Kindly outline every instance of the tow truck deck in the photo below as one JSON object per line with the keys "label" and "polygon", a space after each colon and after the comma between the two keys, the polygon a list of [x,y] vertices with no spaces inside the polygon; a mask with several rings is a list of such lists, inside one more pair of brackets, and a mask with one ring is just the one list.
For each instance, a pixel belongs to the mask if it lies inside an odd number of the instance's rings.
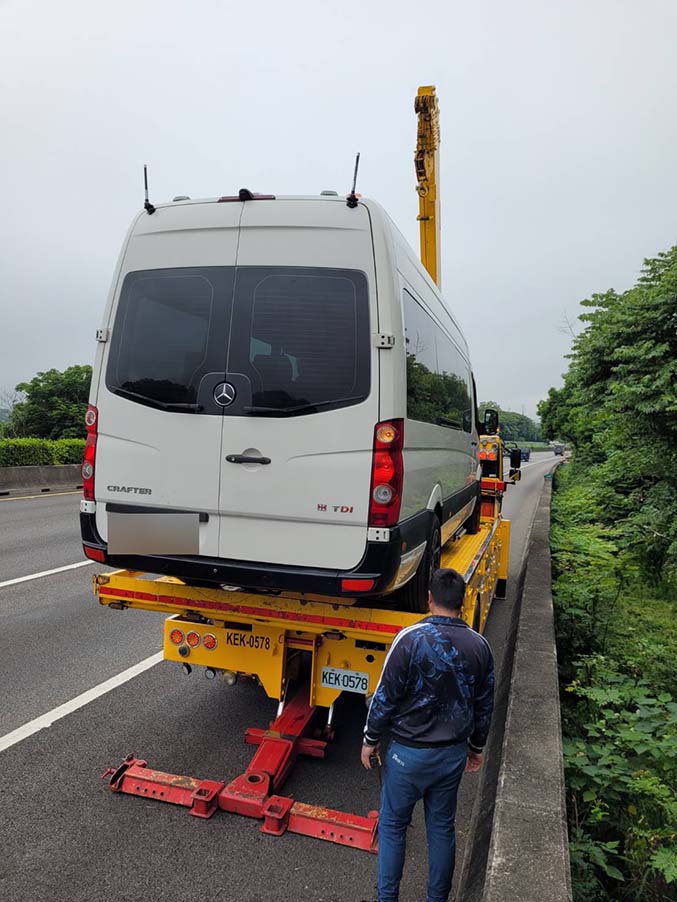
{"label": "tow truck deck", "polygon": [[[258,748],[245,772],[230,782],[199,779],[152,770],[144,760],[129,755],[118,768],[109,768],[104,774],[112,790],[182,805],[197,817],[208,818],[219,809],[263,820],[262,832],[279,836],[287,830],[370,851],[376,851],[377,812],[361,816],[305,804],[277,794],[299,755],[323,758],[334,734],[333,719],[334,703],[343,690],[370,695],[375,691],[389,647],[397,633],[425,615],[357,605],[356,601],[281,593],[264,594],[223,587],[191,587],[171,577],[156,577],[136,571],[116,571],[94,576],[94,592],[101,604],[118,610],[137,609],[169,613],[164,626],[164,659],[181,663],[185,672],[202,667],[209,678],[221,674],[227,685],[234,685],[239,678],[256,679],[268,696],[279,701],[277,716],[267,730],[247,729],[244,739]],[[483,630],[493,598],[504,596],[507,577],[510,523],[499,516],[487,516],[476,535],[464,535],[444,546],[441,564],[463,574],[467,587],[462,616],[474,629]],[[489,514],[491,492],[498,489],[495,480],[483,480],[484,503]]]}

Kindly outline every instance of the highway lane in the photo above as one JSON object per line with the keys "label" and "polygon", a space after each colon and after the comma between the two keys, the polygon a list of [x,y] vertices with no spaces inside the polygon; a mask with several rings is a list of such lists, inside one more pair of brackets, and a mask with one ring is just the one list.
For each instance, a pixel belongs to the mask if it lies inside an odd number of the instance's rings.
{"label": "highway lane", "polygon": [[[4,778],[0,787],[0,807],[13,824],[3,838],[3,856],[0,860],[0,896],[20,900],[86,900],[187,899],[278,900],[307,899],[316,902],[374,899],[375,862],[363,854],[299,837],[270,838],[260,835],[257,822],[221,814],[206,823],[190,817],[185,810],[108,794],[96,776],[131,750],[148,758],[153,767],[211,777],[234,776],[245,768],[252,751],[241,741],[246,726],[265,726],[276,707],[254,686],[240,685],[229,691],[217,681],[183,677],[177,667],[164,662],[0,754]],[[109,611],[98,606],[90,594],[90,567],[0,590],[0,610],[6,615],[0,641],[3,698],[0,735],[153,653],[160,645],[160,615]],[[300,799],[364,813],[378,804],[377,777],[360,769],[357,762],[364,709],[360,698],[346,697],[337,710],[338,738],[329,760],[300,762],[285,789]],[[510,489],[504,509],[513,522],[512,566],[515,571],[545,471],[552,465],[553,455],[538,455],[525,467],[523,483]],[[422,824],[417,818],[412,828],[402,902],[419,902],[426,866]],[[473,781],[466,779],[459,820],[462,837],[473,797]],[[81,559],[77,532],[60,560],[49,558],[54,567]],[[497,651],[501,640],[501,619],[493,614],[487,632]],[[63,500],[63,523],[77,511],[77,498]],[[36,499],[33,518],[40,529],[43,499]],[[19,569],[18,576],[31,572],[30,565]]]}
{"label": "highway lane", "polygon": [[81,494],[77,493],[25,499],[18,497],[0,498],[0,583],[6,580],[49,569],[83,559],[79,533],[78,507]]}
{"label": "highway lane", "polygon": [[[0,708],[0,737],[161,649],[161,614],[139,612],[139,618],[120,618],[116,613],[98,605],[92,595],[92,577],[98,568],[92,565],[0,588],[0,614],[3,626],[0,632],[0,685],[4,701]],[[80,537],[79,494],[0,501],[0,583],[84,561]]]}

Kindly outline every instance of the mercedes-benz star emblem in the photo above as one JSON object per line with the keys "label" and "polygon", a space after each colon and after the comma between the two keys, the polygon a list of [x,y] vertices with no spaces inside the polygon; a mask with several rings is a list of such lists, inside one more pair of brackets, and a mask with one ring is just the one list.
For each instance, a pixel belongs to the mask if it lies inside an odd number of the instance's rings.
{"label": "mercedes-benz star emblem", "polygon": [[221,382],[215,387],[213,395],[216,403],[223,407],[229,406],[235,400],[236,394],[236,389],[230,382]]}

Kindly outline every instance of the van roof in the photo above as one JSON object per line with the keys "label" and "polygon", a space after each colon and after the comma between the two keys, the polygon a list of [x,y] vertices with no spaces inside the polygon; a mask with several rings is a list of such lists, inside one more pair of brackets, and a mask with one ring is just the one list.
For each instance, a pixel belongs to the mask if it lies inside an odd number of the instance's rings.
{"label": "van roof", "polygon": [[[340,202],[345,204],[347,195],[337,194],[295,195],[283,195],[265,194],[261,192],[250,192],[254,195],[253,201],[275,200],[282,201],[305,201]],[[155,204],[156,208],[201,204],[211,204],[221,202],[241,202],[237,192],[210,198],[192,198],[180,195],[174,200]],[[366,199],[357,195],[361,201]],[[243,202],[253,202],[248,200]]]}

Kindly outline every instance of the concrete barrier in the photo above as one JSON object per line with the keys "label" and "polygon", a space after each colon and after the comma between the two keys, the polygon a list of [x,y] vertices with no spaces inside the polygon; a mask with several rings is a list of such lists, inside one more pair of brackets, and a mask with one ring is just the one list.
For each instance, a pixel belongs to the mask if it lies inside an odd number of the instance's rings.
{"label": "concrete barrier", "polygon": [[511,682],[484,891],[483,902],[569,902],[572,897],[566,815],[557,662],[551,589],[550,522],[552,482],[548,480],[545,485],[534,520],[517,632]]}
{"label": "concrete barrier", "polygon": [[82,480],[79,464],[68,465],[0,467],[0,496],[46,493],[61,490],[76,490],[82,487]]}

